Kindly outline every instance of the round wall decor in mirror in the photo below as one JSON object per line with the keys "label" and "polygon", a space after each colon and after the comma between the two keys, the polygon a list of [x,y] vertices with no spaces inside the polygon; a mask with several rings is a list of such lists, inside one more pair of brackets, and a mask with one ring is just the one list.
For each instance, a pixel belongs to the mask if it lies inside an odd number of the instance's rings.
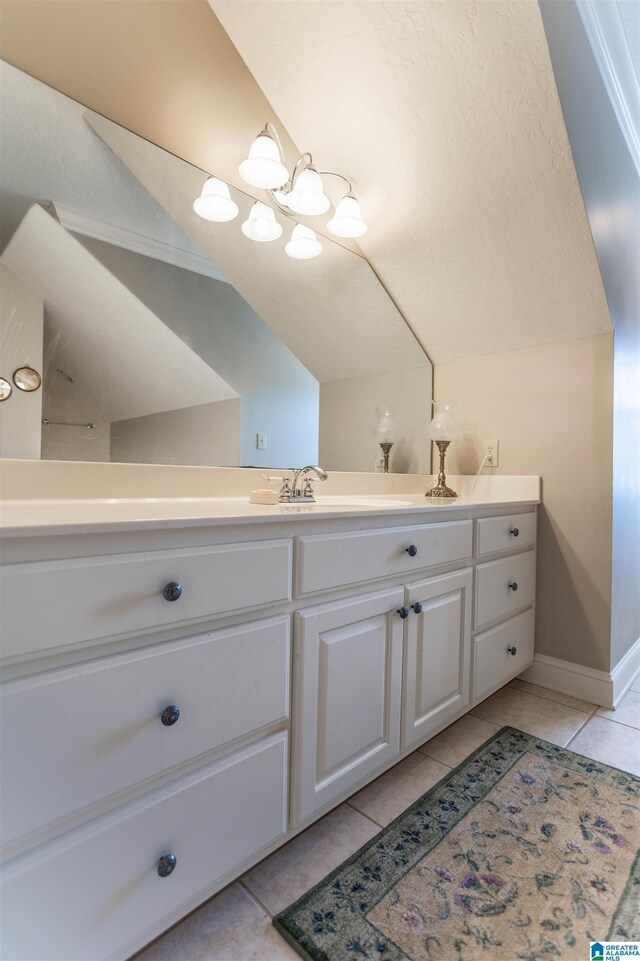
{"label": "round wall decor in mirror", "polygon": [[36,390],[40,387],[42,382],[41,375],[33,368],[27,365],[19,368],[13,373],[13,381],[16,387],[21,390],[27,392],[32,392]]}
{"label": "round wall decor in mirror", "polygon": [[0,378],[0,401],[3,401],[9,398],[12,392],[12,385],[4,378]]}

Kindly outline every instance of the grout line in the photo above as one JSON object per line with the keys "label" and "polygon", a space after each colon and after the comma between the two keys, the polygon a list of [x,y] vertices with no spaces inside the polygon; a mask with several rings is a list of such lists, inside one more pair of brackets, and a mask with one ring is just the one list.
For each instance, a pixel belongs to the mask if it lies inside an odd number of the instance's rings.
{"label": "grout line", "polygon": [[589,722],[594,715],[590,715],[580,726],[576,732],[572,735],[564,746],[567,749],[577,736],[582,732]]}
{"label": "grout line", "polygon": [[244,881],[245,876],[236,882],[257,906],[271,919],[273,919],[274,915],[267,907],[254,893],[247,885]]}
{"label": "grout line", "polygon": [[386,825],[381,824],[372,817],[361,810],[351,803],[350,798],[343,803],[350,808],[370,821],[378,828],[382,830]]}
{"label": "grout line", "polygon": [[[596,703],[589,711],[574,706],[545,695],[511,686],[511,683],[505,686],[514,691],[531,696],[538,697],[541,699],[550,701],[583,713],[593,714],[601,707]],[[584,699],[574,697],[573,700],[581,700],[586,704],[594,703],[586,701]],[[573,695],[564,695],[571,698]],[[560,694],[563,692],[555,692]],[[548,690],[543,688],[542,690]]]}
{"label": "grout line", "polygon": [[613,722],[621,726],[627,727],[628,729],[635,730],[640,732],[640,727],[629,724],[627,722],[618,720],[613,717],[609,717],[605,715],[595,712],[593,716],[598,717],[604,720]]}

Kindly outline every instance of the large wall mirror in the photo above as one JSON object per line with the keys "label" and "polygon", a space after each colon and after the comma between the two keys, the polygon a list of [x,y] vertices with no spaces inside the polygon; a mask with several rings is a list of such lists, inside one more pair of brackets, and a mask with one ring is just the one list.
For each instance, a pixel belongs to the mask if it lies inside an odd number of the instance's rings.
{"label": "large wall mirror", "polygon": [[[395,434],[389,469],[401,472],[427,472],[432,368],[424,352],[365,258],[323,237],[323,254],[311,260],[294,260],[284,252],[295,222],[278,211],[274,214],[284,231],[278,240],[258,244],[240,230],[256,199],[230,188],[240,216],[227,224],[202,220],[192,207],[209,175],[2,62],[0,287],[1,291],[0,375],[12,388],[0,403],[0,456],[7,457],[141,463],[284,468],[319,462],[330,470],[372,471],[381,453],[375,433],[378,407],[394,407]],[[26,366],[42,374],[41,386],[28,391],[13,383],[16,370]]]}

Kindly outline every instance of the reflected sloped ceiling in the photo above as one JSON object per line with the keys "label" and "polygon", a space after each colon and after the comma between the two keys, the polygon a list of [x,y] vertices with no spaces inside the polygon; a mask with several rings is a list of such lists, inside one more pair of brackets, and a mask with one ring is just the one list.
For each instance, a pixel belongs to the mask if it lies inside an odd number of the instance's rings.
{"label": "reflected sloped ceiling", "polygon": [[294,141],[312,151],[320,169],[337,169],[352,177],[371,230],[359,242],[435,362],[609,331],[611,323],[558,98],[538,6],[533,0],[473,0],[469,2],[309,2],[209,0],[211,6]]}
{"label": "reflected sloped ceiling", "polygon": [[5,266],[41,295],[48,309],[49,336],[57,342],[55,349],[46,351],[51,362],[74,378],[79,393],[88,392],[97,408],[86,415],[115,421],[233,398],[239,395],[225,381],[122,284],[46,211],[36,205],[29,210],[0,259]]}

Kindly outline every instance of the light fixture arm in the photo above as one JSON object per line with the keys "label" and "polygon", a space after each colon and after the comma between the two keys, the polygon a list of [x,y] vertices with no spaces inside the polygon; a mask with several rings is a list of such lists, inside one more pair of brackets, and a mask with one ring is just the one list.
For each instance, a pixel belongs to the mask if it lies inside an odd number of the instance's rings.
{"label": "light fixture arm", "polygon": [[328,176],[336,177],[342,180],[347,184],[348,188],[348,193],[351,194],[353,190],[352,185],[348,178],[341,174],[333,172],[327,171],[319,171],[319,174],[321,177]]}

